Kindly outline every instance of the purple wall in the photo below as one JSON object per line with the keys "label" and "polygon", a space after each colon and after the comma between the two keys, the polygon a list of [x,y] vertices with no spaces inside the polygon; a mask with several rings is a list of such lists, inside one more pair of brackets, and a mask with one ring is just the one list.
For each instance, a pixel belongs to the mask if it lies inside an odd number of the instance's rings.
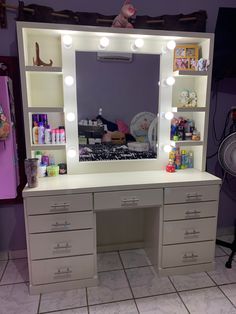
{"label": "purple wall", "polygon": [[[140,0],[133,0],[132,3],[136,6],[138,15],[144,15],[157,16],[165,14],[177,14],[181,13],[185,14],[202,9],[208,12],[207,32],[214,32],[217,15],[219,7],[236,7],[236,0],[216,0],[208,1],[204,0],[194,1],[178,0],[180,1],[168,0],[162,1],[150,0],[146,1]],[[23,206],[8,206],[0,205],[0,240],[0,249],[22,249],[26,247],[25,240],[23,214]],[[41,1],[24,0],[25,5],[33,3],[37,3],[41,5],[51,6],[56,10],[61,10],[65,9],[77,11],[97,12],[103,14],[114,14],[118,13],[123,2],[118,0],[112,1],[102,0],[98,1],[90,0],[82,0],[78,1],[74,0],[60,1],[39,0]],[[8,25],[7,29],[0,29],[0,55],[5,56],[17,56],[17,46],[15,20],[16,13],[8,11],[7,17]],[[219,129],[219,134],[223,122],[229,108],[236,103],[236,92],[229,92],[228,88],[229,84],[228,81],[223,81],[220,87],[220,91],[218,95],[218,110],[216,116],[216,123]],[[235,217],[235,202],[222,190],[220,203],[219,226],[228,227],[233,225],[233,220]],[[211,125],[210,123],[209,139],[208,143],[209,147],[209,152],[214,152],[216,148],[213,144],[213,140],[211,134]],[[208,166],[210,172],[215,173],[216,163],[216,159],[211,159]],[[8,4],[18,5],[18,1],[14,0],[7,0]],[[214,105],[211,108],[211,118],[213,115]],[[2,225],[5,226],[9,225],[12,228],[3,228]],[[235,80],[232,80],[233,83],[235,87]]]}
{"label": "purple wall", "polygon": [[156,55],[138,54],[133,54],[132,62],[115,62],[117,61],[102,62],[97,60],[97,54],[93,52],[77,52],[76,57],[76,68],[78,115],[79,119],[94,119],[98,114],[99,108],[103,109],[102,114],[105,119],[115,122],[115,120],[122,120],[129,125],[133,117],[139,112],[146,111],[158,114],[158,100],[159,90],[158,86],[159,76],[159,63],[160,57]]}

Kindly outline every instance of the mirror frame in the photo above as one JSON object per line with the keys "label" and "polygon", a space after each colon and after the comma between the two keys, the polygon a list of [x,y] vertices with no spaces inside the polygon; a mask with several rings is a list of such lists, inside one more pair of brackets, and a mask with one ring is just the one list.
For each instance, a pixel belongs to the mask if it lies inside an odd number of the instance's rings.
{"label": "mirror frame", "polygon": [[[164,82],[166,78],[173,75],[173,51],[164,51],[167,42],[177,38],[173,36],[157,35],[153,32],[141,30],[136,30],[108,28],[101,28],[91,27],[87,29],[79,31],[62,31],[61,38],[64,99],[64,106],[65,116],[70,112],[75,113],[75,121],[69,122],[65,117],[66,134],[67,138],[66,147],[68,174],[90,173],[147,170],[158,170],[163,169],[167,159],[167,154],[163,150],[163,146],[170,143],[169,131],[170,129],[170,121],[162,118],[164,112],[171,111],[172,107],[172,87],[165,84]],[[135,53],[133,46],[135,39],[141,38],[145,41],[143,47],[138,49],[136,53],[153,54],[160,55],[160,78],[158,102],[159,106],[157,138],[158,145],[157,150],[157,159],[125,160],[118,161],[114,160],[108,161],[97,161],[79,162],[78,124],[76,85],[76,51],[91,51],[95,52],[99,51],[99,42],[102,37],[108,37],[110,41],[109,46],[101,51],[114,52]],[[63,45],[63,35],[70,35],[72,39],[72,46],[69,48]],[[73,85],[68,86],[64,83],[66,76],[71,76],[75,79]],[[75,150],[75,156],[69,157],[70,150]]]}

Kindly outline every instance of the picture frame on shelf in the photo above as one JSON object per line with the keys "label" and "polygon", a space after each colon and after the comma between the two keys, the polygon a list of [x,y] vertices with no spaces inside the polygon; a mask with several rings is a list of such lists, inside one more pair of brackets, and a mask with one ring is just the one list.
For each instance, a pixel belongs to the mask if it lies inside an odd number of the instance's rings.
{"label": "picture frame on shelf", "polygon": [[174,54],[173,70],[176,71],[180,70],[189,71],[195,71],[195,66],[198,60],[199,52],[199,46],[194,44],[191,44],[187,45],[178,45],[175,47]]}

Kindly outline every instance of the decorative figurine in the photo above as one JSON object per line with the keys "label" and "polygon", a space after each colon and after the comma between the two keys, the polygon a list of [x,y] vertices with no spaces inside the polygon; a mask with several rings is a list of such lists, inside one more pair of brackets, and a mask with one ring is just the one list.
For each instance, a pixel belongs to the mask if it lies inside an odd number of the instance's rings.
{"label": "decorative figurine", "polygon": [[175,172],[175,167],[174,163],[172,159],[169,159],[169,161],[166,167],[166,171],[171,173]]}
{"label": "decorative figurine", "polygon": [[184,90],[180,93],[179,100],[179,106],[182,107],[188,107],[189,101],[189,92],[188,90]]}
{"label": "decorative figurine", "polygon": [[129,21],[128,19],[133,16],[136,12],[136,10],[132,4],[131,5],[130,0],[126,0],[123,5],[119,14],[119,15],[116,16],[112,24],[112,27],[123,28],[133,28],[133,26]]}
{"label": "decorative figurine", "polygon": [[197,63],[196,70],[201,71],[207,71],[208,68],[210,64],[210,61],[206,59],[202,58],[200,58]]}
{"label": "decorative figurine", "polygon": [[189,106],[192,107],[197,107],[197,93],[194,91],[193,91],[189,93]]}
{"label": "decorative figurine", "polygon": [[36,59],[33,58],[33,65],[38,66],[52,66],[53,62],[50,58],[50,63],[46,63],[41,60],[39,54],[40,54],[39,51],[39,45],[36,41],[35,45],[36,53]]}

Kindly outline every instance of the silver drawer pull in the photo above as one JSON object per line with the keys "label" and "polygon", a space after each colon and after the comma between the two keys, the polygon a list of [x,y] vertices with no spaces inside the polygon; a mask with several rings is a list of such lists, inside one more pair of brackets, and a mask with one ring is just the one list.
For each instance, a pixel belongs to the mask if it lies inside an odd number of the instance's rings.
{"label": "silver drawer pull", "polygon": [[186,199],[189,200],[194,199],[198,199],[202,198],[202,194],[200,194],[196,192],[192,194],[191,193],[187,193],[186,195]]}
{"label": "silver drawer pull", "polygon": [[201,211],[195,210],[192,211],[188,210],[185,212],[185,215],[196,215],[201,214]]}
{"label": "silver drawer pull", "polygon": [[54,248],[55,250],[66,249],[70,249],[72,246],[67,242],[65,243],[57,243],[55,247]]}
{"label": "silver drawer pull", "polygon": [[131,197],[133,198],[126,199],[122,199],[121,202],[121,206],[129,206],[138,205],[139,199],[136,197]]}
{"label": "silver drawer pull", "polygon": [[60,223],[56,222],[57,223],[50,225],[53,227],[64,227],[65,228],[71,225],[72,224],[66,221],[64,223]]}
{"label": "silver drawer pull", "polygon": [[195,230],[190,231],[186,230],[184,234],[186,236],[195,235],[200,234],[200,231],[198,231],[194,229]]}
{"label": "silver drawer pull", "polygon": [[70,206],[70,203],[62,203],[60,204],[54,204],[50,206],[51,208],[51,210],[64,210],[66,209],[67,211]]}
{"label": "silver drawer pull", "polygon": [[57,272],[53,273],[56,275],[65,275],[66,274],[67,275],[72,273],[72,270],[68,267],[64,267],[62,268],[58,268]]}
{"label": "silver drawer pull", "polygon": [[193,253],[186,253],[183,255],[183,259],[189,259],[198,258],[198,255]]}

